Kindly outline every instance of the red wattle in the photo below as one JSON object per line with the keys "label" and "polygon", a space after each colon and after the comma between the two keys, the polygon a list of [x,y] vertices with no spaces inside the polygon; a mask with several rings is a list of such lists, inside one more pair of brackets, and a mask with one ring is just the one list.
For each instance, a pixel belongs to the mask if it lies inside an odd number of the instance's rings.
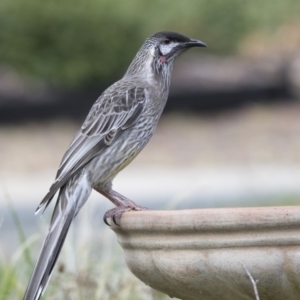
{"label": "red wattle", "polygon": [[166,57],[164,56],[160,56],[160,58],[159,58],[162,63],[166,63],[167,61]]}

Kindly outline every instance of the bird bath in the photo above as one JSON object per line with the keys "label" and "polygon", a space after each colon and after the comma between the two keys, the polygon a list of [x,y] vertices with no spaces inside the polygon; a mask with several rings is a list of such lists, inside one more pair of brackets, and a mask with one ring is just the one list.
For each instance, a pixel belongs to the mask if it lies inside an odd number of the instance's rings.
{"label": "bird bath", "polygon": [[[172,297],[189,300],[255,300],[255,285],[261,300],[300,300],[300,207],[294,207],[269,207],[210,209],[167,211],[148,211],[124,213],[120,221],[121,227],[115,225],[111,227],[117,235],[118,241],[124,250],[126,263],[133,274],[145,283],[155,289],[165,293]],[[254,284],[250,279],[259,281]]]}

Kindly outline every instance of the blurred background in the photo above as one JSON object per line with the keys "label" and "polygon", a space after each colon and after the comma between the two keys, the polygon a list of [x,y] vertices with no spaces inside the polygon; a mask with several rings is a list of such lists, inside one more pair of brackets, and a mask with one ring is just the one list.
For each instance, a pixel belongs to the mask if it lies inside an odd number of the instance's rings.
{"label": "blurred background", "polygon": [[[275,1],[209,0],[170,1],[60,0],[1,0],[0,5],[0,251],[0,299],[21,299],[47,229],[52,207],[50,207],[43,218],[33,216],[35,209],[51,185],[61,158],[75,133],[81,125],[91,106],[104,89],[121,77],[147,36],[162,30],[177,31],[185,35],[202,40],[209,46],[205,49],[193,49],[178,60],[174,69],[170,96],[164,114],[153,138],[139,157],[116,178],[114,185],[116,190],[142,205],[154,209],[180,209],[238,206],[297,205],[300,198],[300,0]],[[100,195],[93,193],[72,228],[47,291],[48,299],[169,299],[163,295],[150,289],[140,282],[126,269],[122,252],[113,233],[103,225],[102,216],[112,205]]]}

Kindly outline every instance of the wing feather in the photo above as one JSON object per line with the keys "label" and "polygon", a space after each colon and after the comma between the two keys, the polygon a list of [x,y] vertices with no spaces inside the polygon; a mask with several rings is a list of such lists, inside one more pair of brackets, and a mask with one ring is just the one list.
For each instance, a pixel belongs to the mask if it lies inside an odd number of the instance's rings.
{"label": "wing feather", "polygon": [[142,87],[128,88],[114,85],[101,95],[91,109],[81,129],[75,136],[63,158],[56,176],[56,179],[49,191],[36,210],[36,214],[43,208],[45,210],[55,194],[73,175],[81,169],[92,159],[104,149],[109,146],[128,128],[134,124],[142,112],[147,98],[147,93],[146,89]]}

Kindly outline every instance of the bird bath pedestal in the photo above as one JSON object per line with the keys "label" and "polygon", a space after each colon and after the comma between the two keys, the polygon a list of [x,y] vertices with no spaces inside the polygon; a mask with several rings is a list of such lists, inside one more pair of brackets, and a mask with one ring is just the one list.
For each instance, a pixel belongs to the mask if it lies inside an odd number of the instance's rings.
{"label": "bird bath pedestal", "polygon": [[[255,295],[256,286],[260,300],[300,300],[300,207],[294,207],[235,208],[168,211],[152,211],[132,212],[124,213],[120,221],[121,226],[112,226],[125,253],[125,260],[131,272],[146,284],[173,297],[188,300],[252,300],[259,299]],[[253,282],[258,280],[257,285]]]}

